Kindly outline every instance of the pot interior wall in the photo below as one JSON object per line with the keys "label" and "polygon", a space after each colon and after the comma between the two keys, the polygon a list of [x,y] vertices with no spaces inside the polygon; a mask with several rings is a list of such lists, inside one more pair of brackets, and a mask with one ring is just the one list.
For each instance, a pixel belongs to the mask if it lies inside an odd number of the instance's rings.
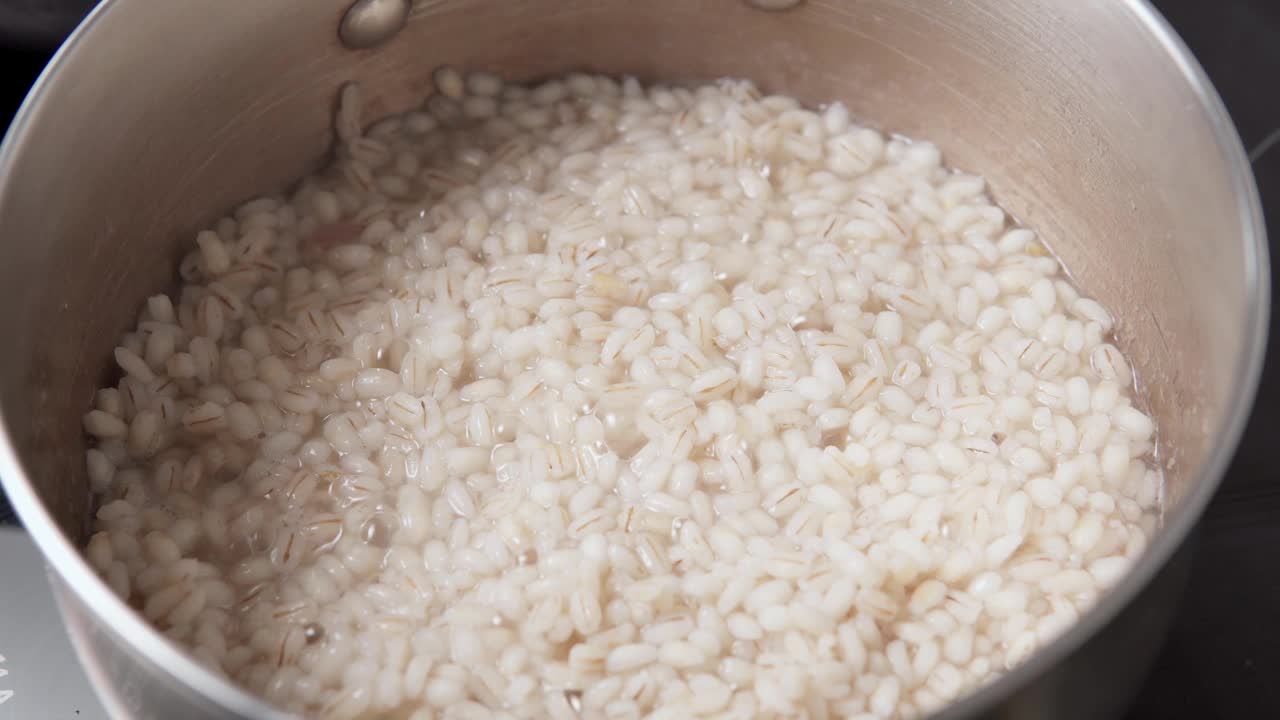
{"label": "pot interior wall", "polygon": [[88,510],[80,420],[97,385],[110,378],[110,351],[148,294],[173,288],[177,260],[199,227],[242,199],[281,188],[324,158],[336,89],[350,79],[364,83],[368,118],[421,103],[437,63],[497,71],[522,80],[577,68],[675,81],[741,76],[815,104],[838,99],[876,127],[936,141],[951,165],[984,174],[1001,204],[1042,234],[1085,288],[1120,316],[1120,341],[1145,382],[1161,430],[1173,513],[1219,431],[1245,339],[1247,256],[1227,162],[1193,90],[1126,3],[1062,3],[1051,0],[986,0],[940,3],[929,0],[811,0],[788,12],[761,12],[734,0],[544,0],[426,0],[416,5],[410,27],[381,49],[351,53],[338,46],[335,29],[346,4],[336,0],[226,0],[198,19],[184,3],[120,2],[94,20],[99,27],[66,58],[39,100],[0,193],[0,289],[7,304],[0,330],[12,349],[0,355],[4,420],[41,495],[67,533],[82,535]]}

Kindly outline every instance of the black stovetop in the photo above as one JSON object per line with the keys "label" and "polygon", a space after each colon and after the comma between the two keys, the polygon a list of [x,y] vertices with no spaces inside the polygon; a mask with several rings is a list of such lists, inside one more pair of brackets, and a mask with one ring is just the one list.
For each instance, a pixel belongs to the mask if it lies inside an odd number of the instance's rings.
{"label": "black stovetop", "polygon": [[[1280,469],[1274,439],[1280,427],[1280,313],[1273,303],[1271,338],[1261,388],[1242,443],[1221,488],[1202,520],[1189,585],[1162,653],[1129,715],[1129,720],[1210,720],[1242,718],[1280,718],[1280,545]],[[1269,224],[1271,256],[1280,260],[1280,141],[1280,3],[1275,0],[1154,0],[1202,63],[1224,99],[1246,147],[1255,155],[1254,169]],[[0,122],[6,124],[48,57],[47,51],[0,48]],[[0,494],[0,525],[13,521]]]}

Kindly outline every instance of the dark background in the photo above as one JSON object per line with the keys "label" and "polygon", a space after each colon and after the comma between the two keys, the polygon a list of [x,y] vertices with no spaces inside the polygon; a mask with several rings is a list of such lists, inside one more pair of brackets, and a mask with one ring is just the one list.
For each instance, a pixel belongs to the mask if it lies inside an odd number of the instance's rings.
{"label": "dark background", "polygon": [[[1253,414],[1240,448],[1218,494],[1202,520],[1188,589],[1163,650],[1128,720],[1208,720],[1243,718],[1280,718],[1280,489],[1275,432],[1280,428],[1280,357],[1275,353],[1280,315],[1273,306],[1271,332],[1265,371]],[[1155,4],[1192,49],[1218,89],[1251,155],[1271,234],[1271,257],[1280,259],[1280,143],[1269,145],[1280,137],[1280,0],[1156,0]],[[0,0],[0,23],[4,23],[6,9],[25,5],[46,13],[20,37],[0,31],[0,127],[6,125],[51,53],[49,42],[31,33],[57,38],[68,21],[58,13],[82,0]],[[0,524],[12,518],[0,497]]]}

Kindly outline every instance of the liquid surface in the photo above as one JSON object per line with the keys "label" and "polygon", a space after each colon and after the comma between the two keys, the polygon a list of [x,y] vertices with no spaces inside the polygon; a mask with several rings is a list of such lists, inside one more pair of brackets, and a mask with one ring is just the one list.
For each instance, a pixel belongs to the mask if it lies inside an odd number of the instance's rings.
{"label": "liquid surface", "polygon": [[934,145],[888,138],[853,123],[838,103],[818,113],[735,80],[682,90],[577,75],[529,89],[441,68],[426,108],[363,128],[357,87],[342,91],[335,164],[286,197],[250,201],[197,238],[178,298],[153,297],[115,353],[124,375],[87,416],[90,479],[102,502],[87,555],[116,591],[203,662],[282,707],[329,718],[914,717],[940,707],[1016,664],[1071,624],[1129,566],[1155,528],[1160,475],[1150,464],[1154,426],[1133,404],[1131,368],[1109,339],[1112,316],[1074,289],[1032,231],[1017,227],[987,198],[982,178],[946,170]]}

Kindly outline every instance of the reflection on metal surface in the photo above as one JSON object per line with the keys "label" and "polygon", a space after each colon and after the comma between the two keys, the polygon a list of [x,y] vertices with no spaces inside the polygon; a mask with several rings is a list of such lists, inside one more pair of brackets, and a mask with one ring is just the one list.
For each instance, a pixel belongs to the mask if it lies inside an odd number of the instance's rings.
{"label": "reflection on metal surface", "polygon": [[1275,145],[1280,141],[1280,128],[1277,128],[1272,131],[1249,152],[1249,159],[1251,163],[1255,163]]}
{"label": "reflection on metal surface", "polygon": [[339,30],[339,37],[348,48],[357,49],[371,48],[382,44],[398,33],[405,25],[408,18],[411,5],[410,0],[357,0],[344,15]]}

